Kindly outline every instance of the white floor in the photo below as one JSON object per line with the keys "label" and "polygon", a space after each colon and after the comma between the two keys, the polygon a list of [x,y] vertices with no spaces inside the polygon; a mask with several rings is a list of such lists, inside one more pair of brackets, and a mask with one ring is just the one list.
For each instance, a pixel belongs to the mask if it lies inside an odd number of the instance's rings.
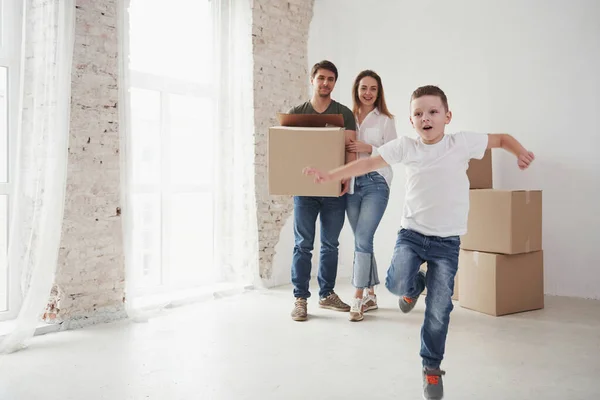
{"label": "white floor", "polygon": [[[0,400],[33,400],[224,399],[228,400],[249,399],[421,399],[419,336],[424,303],[420,301],[412,314],[404,315],[397,310],[396,300],[383,289],[379,291],[381,309],[367,315],[362,323],[349,323],[347,314],[318,309],[316,296],[309,300],[310,321],[300,323],[289,318],[292,302],[290,287],[263,292],[253,292],[170,310],[146,323],[121,322],[35,337],[26,351],[0,357]],[[445,363],[446,399],[477,399],[494,400],[543,399],[571,400],[600,398],[600,301],[547,297],[545,310],[497,318],[456,307],[452,317]],[[343,285],[337,289],[344,299],[349,299],[351,287]]]}

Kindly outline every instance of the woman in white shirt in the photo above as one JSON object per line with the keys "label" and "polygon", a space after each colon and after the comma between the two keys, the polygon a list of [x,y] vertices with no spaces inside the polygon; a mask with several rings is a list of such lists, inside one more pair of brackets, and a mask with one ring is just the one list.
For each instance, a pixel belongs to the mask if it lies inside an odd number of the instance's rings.
{"label": "woman in white shirt", "polygon": [[[380,283],[378,276],[373,246],[374,235],[387,206],[393,173],[390,166],[355,178],[353,194],[347,194],[347,215],[355,237],[355,249],[352,284],[356,289],[349,316],[350,321],[363,321],[363,313],[367,311],[377,309],[377,299],[373,288]],[[387,108],[381,79],[378,74],[370,70],[366,70],[359,73],[353,84],[353,110],[357,123],[357,140],[347,145],[347,152],[358,152],[358,158],[370,157],[382,145],[397,138],[394,118]]]}

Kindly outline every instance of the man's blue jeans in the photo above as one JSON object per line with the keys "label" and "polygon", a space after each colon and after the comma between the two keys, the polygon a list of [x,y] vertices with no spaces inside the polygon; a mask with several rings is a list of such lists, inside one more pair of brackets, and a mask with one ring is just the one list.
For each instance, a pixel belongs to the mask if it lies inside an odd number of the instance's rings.
{"label": "man's blue jeans", "polygon": [[313,197],[295,196],[294,201],[294,228],[295,242],[291,272],[291,279],[294,286],[294,297],[299,298],[310,298],[309,286],[312,264],[312,252],[314,244],[317,216],[320,216],[321,238],[321,245],[318,275],[319,295],[322,299],[333,292],[337,275],[339,238],[345,219],[346,197]]}
{"label": "man's blue jeans", "polygon": [[[423,366],[432,369],[439,368],[443,359],[450,316],[453,306],[451,298],[454,290],[454,281],[458,268],[458,262],[460,243],[460,236],[444,237],[426,236],[411,230],[403,229],[399,232],[391,264],[387,274],[386,286],[390,292],[398,296],[417,297],[427,288],[425,317],[421,332],[421,348],[420,352],[423,362]],[[418,272],[423,262],[427,262],[427,274],[425,280]]]}

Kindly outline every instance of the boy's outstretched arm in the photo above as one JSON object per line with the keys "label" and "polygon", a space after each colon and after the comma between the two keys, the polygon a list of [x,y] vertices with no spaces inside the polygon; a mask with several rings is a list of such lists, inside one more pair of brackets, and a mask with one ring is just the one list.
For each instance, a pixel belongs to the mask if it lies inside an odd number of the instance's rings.
{"label": "boy's outstretched arm", "polygon": [[303,173],[306,175],[313,175],[315,178],[315,182],[322,183],[334,180],[342,180],[357,176],[363,175],[367,173],[384,167],[390,165],[380,156],[374,156],[376,157],[364,158],[347,164],[327,172],[308,167],[303,169]]}
{"label": "boy's outstretched arm", "polygon": [[523,147],[520,142],[510,135],[508,134],[488,134],[488,149],[495,148],[502,148],[510,152],[516,156],[518,161],[518,165],[521,170],[528,168],[535,158],[534,154]]}

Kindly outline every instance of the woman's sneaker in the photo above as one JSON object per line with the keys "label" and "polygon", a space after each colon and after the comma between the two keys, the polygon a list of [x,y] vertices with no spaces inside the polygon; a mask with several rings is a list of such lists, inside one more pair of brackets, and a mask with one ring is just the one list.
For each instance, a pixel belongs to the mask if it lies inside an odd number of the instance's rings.
{"label": "woman's sneaker", "polygon": [[349,320],[355,322],[362,321],[364,317],[363,316],[363,299],[359,298],[353,298],[351,308],[349,314]]}
{"label": "woman's sneaker", "polygon": [[377,298],[375,294],[371,295],[372,294],[367,293],[363,299],[363,312],[367,312],[378,308],[377,302]]}

